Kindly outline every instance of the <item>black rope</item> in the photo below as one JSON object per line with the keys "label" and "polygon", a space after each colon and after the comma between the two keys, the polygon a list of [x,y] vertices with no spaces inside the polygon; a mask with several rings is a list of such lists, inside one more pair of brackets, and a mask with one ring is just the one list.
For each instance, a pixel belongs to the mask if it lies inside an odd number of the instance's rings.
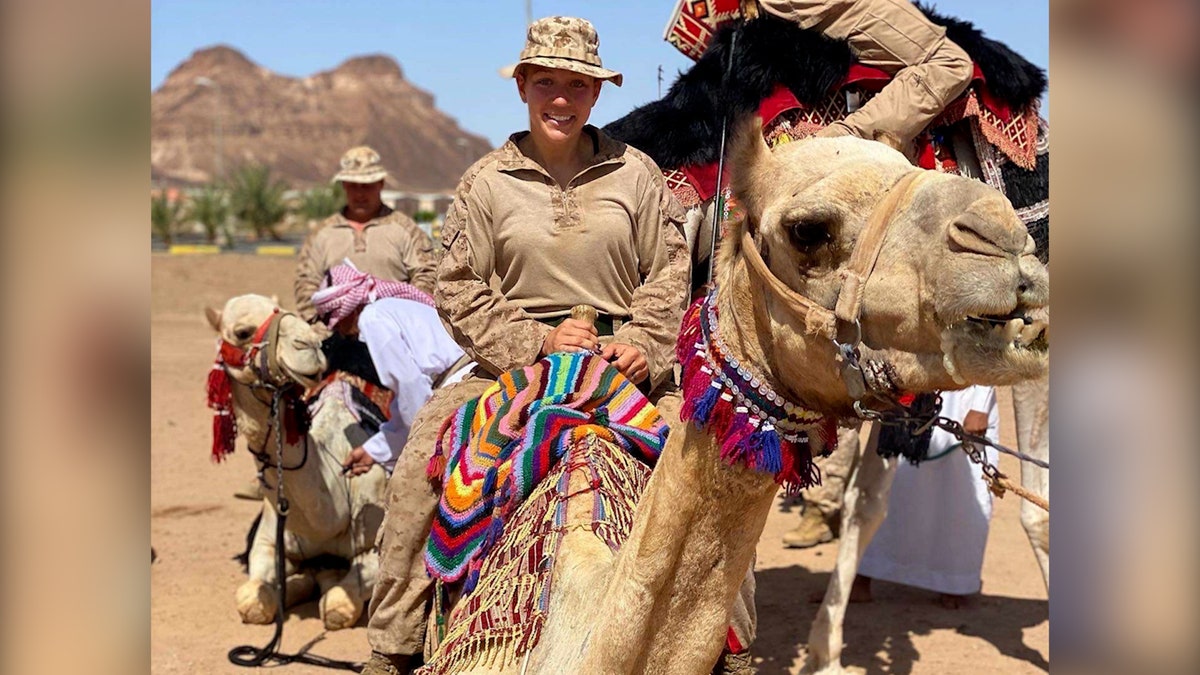
{"label": "black rope", "polygon": [[[360,672],[365,664],[310,655],[306,653],[284,654],[278,650],[282,635],[286,611],[286,568],[284,535],[289,503],[284,495],[282,475],[283,469],[283,411],[273,404],[277,417],[276,431],[278,464],[274,467],[278,472],[276,491],[276,506],[278,517],[276,525],[276,567],[278,604],[274,634],[270,641],[262,648],[246,645],[236,646],[228,652],[228,659],[234,665],[244,667],[258,667],[270,661],[282,665],[294,663],[302,663],[326,668]],[[307,434],[305,444],[305,459],[307,459]],[[279,401],[277,394],[272,400]]]}
{"label": "black rope", "polygon": [[[727,129],[729,121],[729,105],[723,110],[718,160],[716,187],[717,192],[712,220],[708,266],[708,283],[712,283],[713,275],[715,268],[716,242],[723,218],[724,202],[724,191],[722,185],[725,161]],[[728,81],[732,71],[736,50],[737,38],[741,28],[736,28],[731,35],[730,50],[722,80],[721,92],[728,92]]]}

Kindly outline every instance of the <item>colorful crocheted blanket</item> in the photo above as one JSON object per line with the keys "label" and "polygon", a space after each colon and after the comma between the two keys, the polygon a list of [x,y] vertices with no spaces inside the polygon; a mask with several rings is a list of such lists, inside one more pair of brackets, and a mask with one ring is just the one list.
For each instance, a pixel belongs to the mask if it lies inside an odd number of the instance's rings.
{"label": "colorful crocheted blanket", "polygon": [[561,353],[544,358],[535,365],[509,371],[478,399],[467,403],[444,423],[429,469],[430,479],[441,478],[442,494],[424,556],[428,572],[446,583],[465,578],[464,594],[474,589],[482,562],[503,533],[506,521],[584,431],[590,430],[648,464],[656,462],[670,429],[656,409],[632,383],[598,356]]}

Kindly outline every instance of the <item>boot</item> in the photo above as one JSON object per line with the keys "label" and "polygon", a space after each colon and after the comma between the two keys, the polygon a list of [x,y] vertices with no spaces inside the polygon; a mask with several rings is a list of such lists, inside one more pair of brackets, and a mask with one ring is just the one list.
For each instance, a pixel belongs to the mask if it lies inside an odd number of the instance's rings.
{"label": "boot", "polygon": [[752,665],[752,660],[749,651],[745,651],[738,653],[733,653],[726,651],[721,654],[721,656],[712,671],[713,675],[754,675],[757,671]]}
{"label": "boot", "polygon": [[255,477],[243,487],[238,490],[234,493],[234,498],[244,499],[254,501],[261,501],[265,495],[262,488],[261,482]]}
{"label": "boot", "polygon": [[835,535],[834,529],[821,512],[810,505],[804,509],[797,527],[783,535],[782,542],[786,548],[807,548],[835,540]]}
{"label": "boot", "polygon": [[409,675],[413,670],[413,658],[409,655],[386,655],[372,650],[371,657],[359,675]]}

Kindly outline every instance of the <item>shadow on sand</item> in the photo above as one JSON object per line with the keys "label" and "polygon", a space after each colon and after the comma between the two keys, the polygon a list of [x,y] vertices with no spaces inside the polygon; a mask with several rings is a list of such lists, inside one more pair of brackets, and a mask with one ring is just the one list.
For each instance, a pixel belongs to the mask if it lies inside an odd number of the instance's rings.
{"label": "shadow on sand", "polygon": [[[1048,673],[1049,664],[1042,654],[1024,643],[1022,631],[1048,620],[1048,601],[981,594],[970,598],[958,610],[947,610],[938,605],[937,594],[903,586],[877,581],[872,586],[874,602],[851,605],[847,612],[844,630],[843,666],[865,669],[868,674],[906,675],[912,672],[914,663],[922,658],[913,644],[912,635],[927,635],[933,630],[948,629],[985,641],[1007,657],[1024,661]],[[829,578],[829,573],[815,573],[800,564],[788,567],[759,570],[756,574],[756,602],[759,621],[759,633],[752,649],[759,675],[786,675],[796,660],[804,653],[810,627],[819,605],[807,601],[810,594],[823,592]]]}

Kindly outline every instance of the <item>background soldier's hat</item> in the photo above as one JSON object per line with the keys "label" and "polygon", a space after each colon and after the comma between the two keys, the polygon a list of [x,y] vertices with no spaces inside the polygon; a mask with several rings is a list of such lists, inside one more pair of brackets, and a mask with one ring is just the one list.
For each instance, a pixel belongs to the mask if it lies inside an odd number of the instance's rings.
{"label": "background soldier's hat", "polygon": [[622,73],[604,68],[598,53],[598,35],[593,25],[588,21],[580,18],[556,16],[540,19],[529,26],[525,47],[521,52],[518,63],[501,71],[512,76],[521,65],[533,65],[566,70],[613,82],[617,87],[623,83]]}
{"label": "background soldier's hat", "polygon": [[360,146],[348,150],[342,157],[340,161],[340,171],[333,177],[332,182],[342,181],[346,182],[370,184],[383,180],[388,176],[387,170],[383,167],[379,153],[367,146]]}

